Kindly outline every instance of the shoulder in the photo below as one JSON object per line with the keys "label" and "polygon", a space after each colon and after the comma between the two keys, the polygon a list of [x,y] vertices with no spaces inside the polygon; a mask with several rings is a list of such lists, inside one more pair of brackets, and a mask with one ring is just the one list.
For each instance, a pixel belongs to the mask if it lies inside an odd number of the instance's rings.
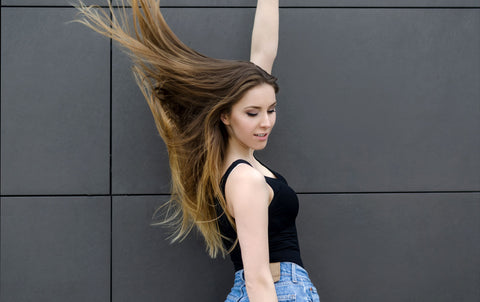
{"label": "shoulder", "polygon": [[237,187],[241,187],[246,188],[251,187],[262,186],[266,184],[265,178],[262,173],[261,173],[250,165],[246,163],[238,163],[232,170],[228,176],[226,183],[226,188],[233,187],[231,186]]}
{"label": "shoulder", "polygon": [[236,217],[235,212],[238,212],[242,208],[248,211],[260,207],[260,208],[268,206],[270,194],[267,183],[264,176],[257,170],[251,166],[245,163],[236,165],[226,180],[225,189],[225,195],[227,203],[232,215]]}

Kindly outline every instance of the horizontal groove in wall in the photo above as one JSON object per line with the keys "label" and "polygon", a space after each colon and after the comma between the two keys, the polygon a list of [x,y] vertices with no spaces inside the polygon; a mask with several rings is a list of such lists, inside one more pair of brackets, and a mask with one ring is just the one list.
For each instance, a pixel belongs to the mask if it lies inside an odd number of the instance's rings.
{"label": "horizontal groove in wall", "polygon": [[[295,192],[299,195],[344,195],[367,194],[453,194],[461,194],[480,193],[480,191],[367,191],[363,192],[359,191],[360,192]],[[169,196],[169,193],[142,194],[137,194],[78,194],[40,195],[1,195],[1,197],[7,197],[5,198],[14,197],[103,197],[101,196],[107,197],[111,196],[114,197],[137,196]]]}
{"label": "horizontal groove in wall", "polygon": [[302,195],[316,194],[319,195],[330,195],[328,194],[335,195],[347,195],[352,194],[350,195],[357,194],[450,194],[455,193],[453,194],[466,193],[480,193],[480,191],[370,191],[371,192],[367,191],[363,192],[296,192],[297,194]]}
{"label": "horizontal groove in wall", "polygon": [[[281,9],[476,9],[480,8],[480,6],[280,6]],[[10,5],[1,5],[1,7],[20,8],[74,8],[74,7],[66,5]],[[165,5],[161,8],[208,8],[212,9],[221,8],[255,8],[255,6],[181,6]],[[103,5],[99,7],[108,8],[108,6]],[[121,8],[121,6],[113,6],[113,8]]]}

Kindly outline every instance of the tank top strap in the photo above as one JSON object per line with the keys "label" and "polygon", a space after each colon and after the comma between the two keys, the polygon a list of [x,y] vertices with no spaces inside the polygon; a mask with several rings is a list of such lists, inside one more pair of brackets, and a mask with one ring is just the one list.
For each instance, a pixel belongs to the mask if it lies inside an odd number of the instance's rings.
{"label": "tank top strap", "polygon": [[222,176],[220,184],[221,189],[224,194],[225,187],[225,184],[227,179],[229,175],[232,171],[238,164],[245,163],[253,167],[248,161],[241,159],[237,159],[239,160],[234,161],[228,168],[224,175]]}
{"label": "tank top strap", "polygon": [[258,162],[272,173],[276,178],[277,179],[283,182],[288,185],[288,184],[285,178],[281,174],[276,171],[275,171],[270,168],[257,158],[255,158]]}

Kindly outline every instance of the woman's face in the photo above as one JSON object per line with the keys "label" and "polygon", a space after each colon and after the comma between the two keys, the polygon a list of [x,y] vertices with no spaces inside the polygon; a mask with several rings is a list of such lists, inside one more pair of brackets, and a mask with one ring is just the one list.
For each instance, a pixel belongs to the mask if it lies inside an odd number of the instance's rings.
{"label": "woman's face", "polygon": [[268,138],[275,123],[276,117],[275,107],[276,105],[276,100],[274,88],[268,84],[262,84],[249,89],[239,101],[232,106],[230,114],[222,114],[221,120],[226,126],[229,136],[229,145],[233,144],[238,147],[250,150],[260,150],[266,147]]}

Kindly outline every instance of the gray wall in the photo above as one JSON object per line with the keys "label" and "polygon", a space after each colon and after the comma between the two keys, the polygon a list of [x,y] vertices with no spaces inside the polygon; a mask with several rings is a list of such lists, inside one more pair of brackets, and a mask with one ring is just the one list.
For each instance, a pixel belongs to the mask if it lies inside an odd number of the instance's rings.
{"label": "gray wall", "polygon": [[[301,200],[298,228],[304,262],[324,302],[359,301],[480,301],[480,30],[480,0],[286,0],[281,2],[280,48],[274,72],[280,79],[277,126],[267,149],[257,155],[287,178]],[[0,300],[4,302],[37,301],[222,301],[232,284],[233,272],[229,260],[210,260],[206,254],[201,239],[193,234],[186,242],[169,246],[165,229],[149,227],[154,209],[168,199],[169,175],[165,149],[146,104],[135,85],[126,56],[114,44],[78,24],[65,24],[76,16],[66,0],[1,0],[1,199]],[[163,0],[165,18],[184,42],[209,56],[247,60],[255,0]]]}

